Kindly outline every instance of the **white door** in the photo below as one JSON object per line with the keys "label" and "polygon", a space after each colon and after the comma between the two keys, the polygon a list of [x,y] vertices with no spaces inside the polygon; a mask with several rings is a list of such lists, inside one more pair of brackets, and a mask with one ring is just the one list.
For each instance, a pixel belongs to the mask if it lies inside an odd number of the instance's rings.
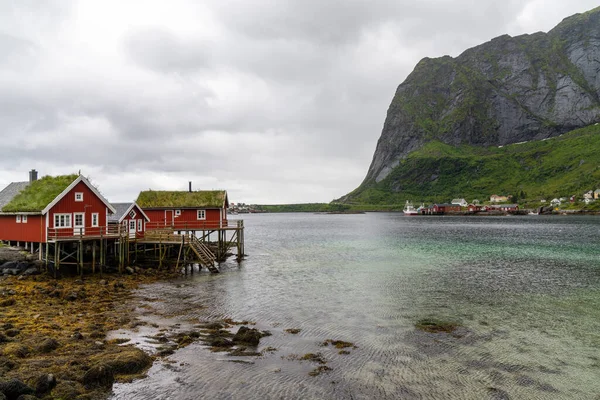
{"label": "white door", "polygon": [[129,223],[129,237],[131,238],[135,238],[136,236],[136,220],[129,220],[128,225]]}
{"label": "white door", "polygon": [[73,214],[74,222],[74,235],[84,235],[85,233],[85,213],[75,213]]}

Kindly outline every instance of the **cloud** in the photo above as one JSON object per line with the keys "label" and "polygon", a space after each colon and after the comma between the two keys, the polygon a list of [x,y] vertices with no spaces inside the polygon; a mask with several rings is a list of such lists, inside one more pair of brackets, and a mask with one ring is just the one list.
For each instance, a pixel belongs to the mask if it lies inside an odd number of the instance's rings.
{"label": "cloud", "polygon": [[457,54],[503,33],[514,35],[550,29],[565,16],[593,8],[594,2],[525,1],[375,0],[286,0],[209,0],[202,2],[175,0],[168,3],[151,1],[50,1],[42,3],[29,0],[0,3],[0,140],[0,186],[27,178],[27,171],[35,167],[42,175],[81,172],[92,177],[111,201],[133,200],[143,189],[186,189],[188,180],[198,189],[225,188],[234,202],[267,203],[329,201],[354,189],[364,179],[394,91],[421,58]]}

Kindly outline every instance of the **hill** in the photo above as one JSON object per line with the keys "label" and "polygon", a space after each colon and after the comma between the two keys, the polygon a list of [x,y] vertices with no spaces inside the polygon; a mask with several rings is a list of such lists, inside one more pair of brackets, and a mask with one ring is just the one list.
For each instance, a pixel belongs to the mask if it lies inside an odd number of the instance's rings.
{"label": "hill", "polygon": [[452,146],[437,140],[430,141],[419,149],[412,152],[381,182],[370,181],[348,195],[347,204],[379,204],[383,205],[402,204],[408,199],[418,202],[446,202],[453,198],[462,197],[470,201],[474,199],[487,200],[492,194],[505,195],[511,194],[522,200],[532,201],[557,197],[565,197],[575,194],[581,196],[583,192],[600,187],[600,125],[596,124],[550,139],[502,146],[484,147],[469,145]]}

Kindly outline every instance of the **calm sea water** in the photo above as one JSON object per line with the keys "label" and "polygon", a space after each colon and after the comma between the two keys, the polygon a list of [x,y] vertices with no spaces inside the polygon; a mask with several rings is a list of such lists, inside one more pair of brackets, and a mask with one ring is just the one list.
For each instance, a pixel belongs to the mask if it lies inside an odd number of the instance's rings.
{"label": "calm sea water", "polygon": [[[147,379],[115,386],[114,399],[558,399],[600,399],[600,219],[593,217],[524,216],[496,217],[408,217],[393,213],[372,213],[361,215],[267,214],[245,216],[247,257],[239,266],[234,261],[221,265],[222,274],[199,273],[179,280],[145,287],[138,294],[147,300],[140,317],[177,327],[224,317],[254,321],[259,329],[269,329],[274,335],[262,339],[258,351],[270,346],[278,350],[259,357],[233,358],[223,353],[212,353],[198,342],[178,351],[165,362],[156,362]],[[456,321],[463,326],[456,335],[426,333],[415,329],[415,322],[428,317]],[[315,377],[308,374],[319,364],[298,360],[293,356],[320,352],[332,370]],[[357,345],[347,355],[318,344],[328,339],[349,341]],[[156,317],[175,313],[184,314],[167,320]],[[297,336],[284,332],[289,328],[302,329]],[[138,337],[141,347],[145,346],[142,335]],[[233,363],[234,358],[251,363]]]}

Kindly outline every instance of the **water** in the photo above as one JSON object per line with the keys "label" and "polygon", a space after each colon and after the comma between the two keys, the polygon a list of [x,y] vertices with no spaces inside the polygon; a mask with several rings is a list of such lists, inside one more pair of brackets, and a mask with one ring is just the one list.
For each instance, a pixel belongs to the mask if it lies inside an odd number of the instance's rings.
{"label": "water", "polygon": [[[259,329],[269,329],[274,335],[262,339],[258,350],[271,346],[278,350],[259,357],[243,358],[251,363],[233,363],[225,353],[212,353],[200,344],[192,344],[153,366],[147,379],[115,386],[114,399],[576,399],[600,399],[600,222],[597,217],[438,217],[405,217],[401,214],[371,213],[362,215],[271,214],[245,216],[247,257],[239,267],[234,261],[221,265],[222,274],[197,273],[192,277],[142,288],[139,296],[147,299],[144,318],[181,314],[161,323],[184,325],[224,317],[254,321]],[[454,335],[418,331],[414,324],[427,316],[461,323]],[[315,377],[307,374],[319,365],[289,356],[320,352],[332,370]],[[357,345],[346,354],[319,344],[328,339],[349,341]],[[302,329],[296,336],[283,331],[288,328]]]}

